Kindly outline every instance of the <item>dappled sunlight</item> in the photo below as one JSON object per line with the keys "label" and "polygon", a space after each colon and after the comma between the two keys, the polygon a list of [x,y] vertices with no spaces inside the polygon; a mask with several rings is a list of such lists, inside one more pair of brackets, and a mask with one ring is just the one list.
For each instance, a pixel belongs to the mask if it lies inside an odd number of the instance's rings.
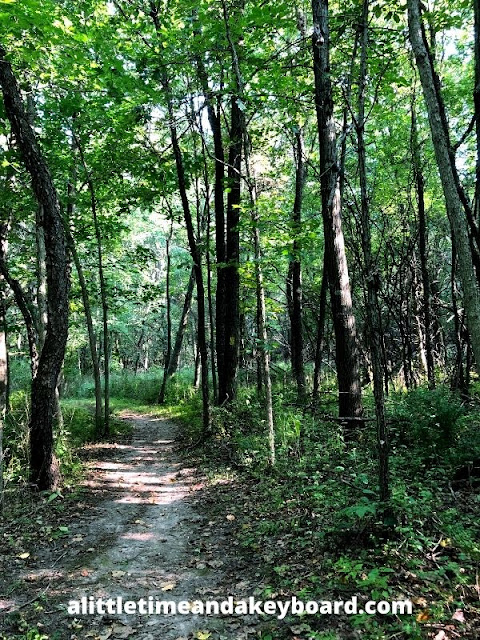
{"label": "dappled sunlight", "polygon": [[128,532],[120,536],[121,539],[139,541],[139,542],[150,541],[158,540],[158,535],[148,532]]}

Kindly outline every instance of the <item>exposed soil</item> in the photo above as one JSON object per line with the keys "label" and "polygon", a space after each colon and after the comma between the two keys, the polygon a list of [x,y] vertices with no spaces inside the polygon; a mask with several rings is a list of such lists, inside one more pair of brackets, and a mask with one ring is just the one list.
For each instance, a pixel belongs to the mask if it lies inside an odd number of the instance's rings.
{"label": "exposed soil", "polygon": [[95,598],[118,598],[135,601],[151,596],[155,599],[181,601],[222,599],[232,595],[237,599],[253,595],[255,586],[241,575],[241,566],[236,565],[235,550],[229,546],[228,533],[232,524],[226,514],[224,523],[217,527],[199,508],[205,485],[194,469],[188,467],[175,450],[176,425],[166,419],[125,413],[122,417],[135,425],[131,442],[88,446],[89,462],[84,497],[62,521],[68,528],[68,536],[39,550],[33,550],[27,560],[16,556],[15,565],[5,565],[4,584],[0,586],[0,619],[3,623],[3,638],[25,637],[25,621],[22,632],[20,620],[23,616],[31,626],[40,624],[40,631],[57,640],[134,638],[140,640],[172,640],[192,638],[220,638],[240,640],[258,634],[259,627],[251,617],[184,615],[69,615],[67,609],[69,601],[91,596]]}

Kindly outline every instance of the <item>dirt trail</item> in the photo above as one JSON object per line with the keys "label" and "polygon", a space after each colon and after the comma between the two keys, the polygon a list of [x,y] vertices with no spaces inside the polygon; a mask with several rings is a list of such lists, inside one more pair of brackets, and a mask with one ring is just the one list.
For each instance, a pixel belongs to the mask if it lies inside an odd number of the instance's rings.
{"label": "dirt trail", "polygon": [[[235,639],[247,638],[254,630],[253,620],[218,616],[176,615],[101,615],[68,617],[67,602],[89,596],[137,601],[150,596],[164,600],[186,601],[225,598],[232,594],[238,597],[242,584],[237,585],[224,575],[229,562],[221,550],[229,544],[224,532],[213,531],[206,518],[195,510],[196,494],[202,487],[192,469],[188,469],[174,449],[175,425],[166,419],[125,413],[122,417],[135,424],[131,442],[123,444],[95,445],[87,479],[88,494],[75,519],[69,526],[69,546],[53,567],[44,564],[35,569],[36,577],[51,581],[48,596],[51,616],[45,628],[57,640],[133,638],[137,640],[184,640],[195,637]],[[212,634],[197,634],[201,630]]]}

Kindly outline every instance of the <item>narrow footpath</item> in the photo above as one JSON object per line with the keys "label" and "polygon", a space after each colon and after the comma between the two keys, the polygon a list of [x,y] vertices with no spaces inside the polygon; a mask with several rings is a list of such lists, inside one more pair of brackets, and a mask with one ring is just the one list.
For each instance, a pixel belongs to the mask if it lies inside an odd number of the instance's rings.
{"label": "narrow footpath", "polygon": [[[216,528],[197,508],[204,486],[194,469],[188,467],[175,450],[176,425],[163,418],[124,413],[121,417],[133,423],[134,431],[130,442],[90,445],[85,497],[68,523],[68,538],[49,555],[39,554],[33,566],[28,567],[16,578],[35,588],[34,594],[44,589],[40,629],[53,640],[109,639],[162,640],[217,639],[240,640],[258,636],[255,621],[251,616],[153,615],[96,613],[92,615],[68,615],[67,608],[70,600],[121,598],[125,601],[155,600],[186,601],[249,597],[253,586],[242,580],[242,575],[232,577],[229,559],[228,520],[225,527]],[[15,610],[27,597],[21,593],[18,598],[3,602],[4,608]]]}

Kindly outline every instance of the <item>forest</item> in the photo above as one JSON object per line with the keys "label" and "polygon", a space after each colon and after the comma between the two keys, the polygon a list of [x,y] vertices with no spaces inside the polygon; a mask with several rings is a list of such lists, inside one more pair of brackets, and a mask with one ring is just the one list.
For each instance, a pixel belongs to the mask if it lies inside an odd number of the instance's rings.
{"label": "forest", "polygon": [[[0,639],[283,640],[479,639],[480,625],[480,0],[54,0],[0,0]],[[202,601],[237,601],[360,602],[357,611],[304,610],[277,616],[266,609],[207,615],[195,609]],[[170,615],[105,609],[70,611],[80,599],[171,600],[179,611]]]}

